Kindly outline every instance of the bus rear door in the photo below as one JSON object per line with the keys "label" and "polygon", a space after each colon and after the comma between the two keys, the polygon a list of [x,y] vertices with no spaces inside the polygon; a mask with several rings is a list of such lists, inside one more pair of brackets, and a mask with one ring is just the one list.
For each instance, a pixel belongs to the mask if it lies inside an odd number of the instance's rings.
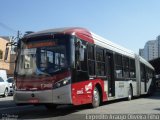
{"label": "bus rear door", "polygon": [[115,96],[115,87],[114,72],[114,68],[113,57],[113,53],[108,53],[107,51],[106,56],[106,75],[108,82],[108,93],[109,97]]}

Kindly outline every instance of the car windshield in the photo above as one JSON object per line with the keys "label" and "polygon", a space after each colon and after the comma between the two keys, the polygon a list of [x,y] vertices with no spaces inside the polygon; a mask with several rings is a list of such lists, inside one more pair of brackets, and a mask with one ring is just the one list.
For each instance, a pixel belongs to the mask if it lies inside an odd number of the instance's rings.
{"label": "car windshield", "polygon": [[14,79],[13,81],[13,78],[8,78],[7,81],[9,83],[13,83]]}
{"label": "car windshield", "polygon": [[59,72],[68,68],[70,63],[69,62],[70,51],[69,36],[63,35],[55,35],[53,39],[45,37],[39,38],[34,38],[34,40],[32,39],[26,42],[22,42],[21,49],[21,50],[19,53],[17,62],[16,71],[18,75],[50,75]]}
{"label": "car windshield", "polygon": [[0,78],[0,82],[4,82],[3,78],[1,76]]}

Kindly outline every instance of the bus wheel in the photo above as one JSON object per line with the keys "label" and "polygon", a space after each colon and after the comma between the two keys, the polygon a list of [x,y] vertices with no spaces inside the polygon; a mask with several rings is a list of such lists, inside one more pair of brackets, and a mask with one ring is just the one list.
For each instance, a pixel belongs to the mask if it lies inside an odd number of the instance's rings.
{"label": "bus wheel", "polygon": [[92,103],[92,107],[95,108],[99,106],[100,104],[100,98],[99,89],[98,91],[97,87],[95,87],[93,93]]}
{"label": "bus wheel", "polygon": [[133,96],[133,91],[131,86],[130,85],[128,92],[128,99],[129,101],[132,100]]}
{"label": "bus wheel", "polygon": [[45,106],[48,110],[52,110],[52,111],[56,110],[57,106],[56,104],[45,104]]}

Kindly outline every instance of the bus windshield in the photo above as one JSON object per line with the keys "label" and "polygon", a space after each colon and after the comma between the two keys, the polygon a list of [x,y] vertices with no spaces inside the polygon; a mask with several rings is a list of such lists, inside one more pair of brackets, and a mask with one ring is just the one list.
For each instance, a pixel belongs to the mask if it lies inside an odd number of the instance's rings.
{"label": "bus windshield", "polygon": [[70,65],[69,60],[70,62],[70,46],[69,37],[67,37],[64,35],[53,36],[55,37],[51,39],[49,39],[45,37],[40,38],[36,38],[29,40],[26,41],[28,42],[21,42],[21,48],[18,56],[16,68],[17,75],[35,76],[40,75],[51,75],[56,73],[62,71],[66,70],[69,66]]}

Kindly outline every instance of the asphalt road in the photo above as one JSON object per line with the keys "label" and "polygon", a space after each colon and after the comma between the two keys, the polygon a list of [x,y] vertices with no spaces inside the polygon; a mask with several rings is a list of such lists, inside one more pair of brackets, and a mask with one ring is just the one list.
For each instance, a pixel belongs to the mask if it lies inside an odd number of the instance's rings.
{"label": "asphalt road", "polygon": [[[20,106],[16,106],[14,102],[13,103],[13,98],[12,96],[4,98],[0,98],[0,118],[4,120],[8,120],[13,119],[11,120],[22,119],[27,119],[48,120],[71,120],[84,119],[89,120],[100,119],[104,119],[104,118],[104,116],[97,117],[98,115],[108,115],[106,116],[105,117],[105,119],[109,119],[108,116],[109,115],[121,115],[122,118],[120,118],[116,116],[109,116],[113,119],[119,119],[123,120],[123,119],[127,119],[125,115],[130,115],[129,118],[140,119],[139,117],[145,119],[145,116],[147,114],[151,115],[151,118],[158,119],[160,119],[160,93],[156,93],[154,96],[146,97],[145,96],[128,101],[125,99],[109,102],[104,103],[103,105],[97,108],[93,109],[86,105],[80,106],[62,105],[57,108],[56,110],[51,111],[47,110],[44,106],[34,106],[30,105]],[[130,116],[133,115],[138,113],[138,118],[137,116]],[[144,116],[139,116],[140,115],[144,115]]]}

